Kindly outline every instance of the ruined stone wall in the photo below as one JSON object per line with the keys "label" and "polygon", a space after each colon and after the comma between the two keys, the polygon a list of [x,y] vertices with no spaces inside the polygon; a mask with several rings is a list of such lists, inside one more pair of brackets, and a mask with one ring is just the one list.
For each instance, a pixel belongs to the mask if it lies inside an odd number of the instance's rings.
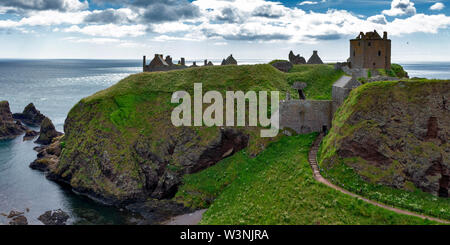
{"label": "ruined stone wall", "polygon": [[332,112],[333,116],[334,114],[339,107],[345,100],[348,96],[352,89],[343,87],[333,86],[332,89]]}
{"label": "ruined stone wall", "polygon": [[328,101],[320,100],[322,101],[312,100],[289,100],[287,101],[282,101],[280,104],[280,128],[289,128],[295,131],[300,134],[305,134],[315,132],[322,132],[324,125],[329,130],[331,126],[332,112],[332,101]]}

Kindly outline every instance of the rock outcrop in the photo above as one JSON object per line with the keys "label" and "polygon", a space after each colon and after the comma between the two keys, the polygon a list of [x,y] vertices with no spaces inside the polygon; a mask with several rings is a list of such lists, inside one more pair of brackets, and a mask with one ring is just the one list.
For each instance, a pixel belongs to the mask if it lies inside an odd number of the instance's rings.
{"label": "rock outcrop", "polygon": [[338,111],[339,116],[334,119],[332,129],[324,142],[323,153],[325,157],[322,164],[325,168],[331,168],[339,161],[343,161],[346,165],[350,166],[364,179],[368,181],[389,186],[396,188],[409,189],[413,186],[437,196],[448,197],[449,193],[450,163],[450,81],[394,81],[369,83],[358,88],[353,91]]}
{"label": "rock outcrop", "polygon": [[33,130],[26,130],[25,134],[23,138],[24,141],[33,140],[38,134],[39,136],[39,132],[37,132]]}
{"label": "rock outcrop", "polygon": [[42,222],[45,225],[66,225],[67,220],[71,217],[66,213],[60,209],[57,210],[49,211],[48,211],[38,217],[38,220]]}
{"label": "rock outcrop", "polygon": [[36,109],[33,103],[29,103],[24,109],[22,113],[14,113],[13,115],[14,119],[19,120],[25,124],[35,127],[39,126],[45,118],[45,116],[44,115],[40,113],[40,111]]}
{"label": "rock outcrop", "polygon": [[38,151],[37,158],[36,160],[31,163],[29,167],[33,169],[42,171],[46,172],[52,170],[50,169],[55,169],[59,161],[59,159],[62,149],[62,143],[61,141],[63,136],[58,136],[60,137],[54,138],[53,143],[47,146],[43,146],[35,149]]}
{"label": "rock outcrop", "polygon": [[315,50],[314,52],[313,50],[313,54],[309,59],[307,63],[308,64],[323,64],[323,62],[319,56],[318,53],[319,52]]}
{"label": "rock outcrop", "polygon": [[289,59],[290,63],[295,64],[293,65],[298,64],[306,64],[306,61],[304,57],[302,57],[298,54],[299,55],[294,55],[293,51],[290,51],[289,55]]}
{"label": "rock outcrop", "polygon": [[0,140],[5,139],[9,139],[17,137],[17,136],[22,134],[28,129],[24,126],[19,122],[15,122],[11,112],[10,109],[9,103],[6,101],[0,101]]}
{"label": "rock outcrop", "polygon": [[12,219],[9,221],[9,225],[28,225],[28,221],[26,217],[24,216],[24,212],[21,212],[12,210],[7,216],[8,219]]}
{"label": "rock outcrop", "polygon": [[12,219],[9,223],[9,225],[28,225],[28,221],[26,217],[22,215],[18,215],[20,216],[17,216],[13,218]]}
{"label": "rock outcrop", "polygon": [[51,144],[53,139],[57,137],[62,135],[62,133],[56,131],[55,127],[50,119],[46,117],[42,122],[40,126],[41,127],[39,137],[35,142],[36,143],[44,145],[48,145]]}

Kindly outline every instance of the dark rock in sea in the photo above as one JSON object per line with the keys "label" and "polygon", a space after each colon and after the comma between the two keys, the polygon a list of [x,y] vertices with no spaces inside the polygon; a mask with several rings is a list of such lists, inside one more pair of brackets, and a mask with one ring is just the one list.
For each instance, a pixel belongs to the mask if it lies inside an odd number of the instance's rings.
{"label": "dark rock in sea", "polygon": [[67,220],[71,217],[66,213],[60,209],[57,210],[49,211],[48,211],[38,217],[38,220],[42,222],[45,225],[66,225]]}
{"label": "dark rock in sea", "polygon": [[33,130],[27,130],[23,138],[24,141],[30,140],[34,139],[38,134],[39,136],[39,132],[37,132]]}
{"label": "dark rock in sea", "polygon": [[57,137],[62,135],[62,133],[56,131],[56,130],[52,122],[49,118],[45,118],[42,122],[41,124],[41,128],[40,132],[39,137],[35,142],[36,143],[44,145],[48,145],[51,144],[53,139]]}
{"label": "dark rock in sea", "polygon": [[13,217],[19,216],[25,214],[22,212],[12,210],[7,216],[8,219],[15,218]]}
{"label": "dark rock in sea", "polygon": [[20,216],[16,216],[8,223],[11,225],[28,225],[28,221],[26,217],[22,215],[18,215]]}
{"label": "dark rock in sea", "polygon": [[276,62],[272,64],[272,66],[279,70],[283,72],[289,72],[289,70],[291,70],[293,66],[292,63],[285,61],[279,61],[281,62]]}
{"label": "dark rock in sea", "polygon": [[40,113],[40,111],[36,109],[33,103],[29,103],[24,109],[22,113],[14,113],[13,115],[14,119],[19,120],[28,125],[36,127],[40,125],[45,118],[45,116],[44,115]]}
{"label": "dark rock in sea", "polygon": [[0,140],[3,139],[8,139],[15,138],[15,137],[24,133],[27,128],[24,126],[19,122],[15,122],[10,109],[9,103],[6,101],[0,101]]}

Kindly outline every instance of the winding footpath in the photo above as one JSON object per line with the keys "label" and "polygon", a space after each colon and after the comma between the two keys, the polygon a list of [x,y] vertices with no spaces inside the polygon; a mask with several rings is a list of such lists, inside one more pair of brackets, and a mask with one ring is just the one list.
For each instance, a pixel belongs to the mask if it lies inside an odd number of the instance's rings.
{"label": "winding footpath", "polygon": [[350,196],[354,197],[371,204],[400,214],[408,215],[417,217],[445,224],[450,224],[450,222],[448,221],[432,217],[396,208],[380,203],[370,200],[361,196],[348,191],[332,183],[323,177],[320,172],[317,162],[317,153],[321,142],[323,138],[323,134],[320,134],[313,144],[309,154],[308,160],[311,166],[313,173],[314,177],[317,181],[326,185],[334,189]]}

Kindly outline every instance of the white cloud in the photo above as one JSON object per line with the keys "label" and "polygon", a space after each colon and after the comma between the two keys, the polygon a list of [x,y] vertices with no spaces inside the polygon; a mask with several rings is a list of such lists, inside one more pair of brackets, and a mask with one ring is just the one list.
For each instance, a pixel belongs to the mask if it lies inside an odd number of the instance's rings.
{"label": "white cloud", "polygon": [[82,1],[76,0],[63,0],[62,7],[67,11],[78,11],[82,10],[87,9],[89,8],[89,4],[87,0],[80,2]]}
{"label": "white cloud", "polygon": [[382,11],[383,14],[390,16],[413,15],[416,14],[416,8],[414,7],[414,3],[409,0],[393,0],[391,4],[391,9]]}
{"label": "white cloud", "polygon": [[387,20],[385,16],[383,15],[377,15],[373,16],[369,16],[371,17],[367,18],[367,21],[379,24],[387,24]]}
{"label": "white cloud", "polygon": [[188,25],[181,22],[166,22],[168,23],[157,24],[153,24],[151,30],[157,33],[164,33],[179,32],[183,32],[188,31],[194,27],[192,25]]}
{"label": "white cloud", "polygon": [[314,5],[318,4],[318,2],[310,1],[303,1],[298,4],[298,5],[302,6],[303,5]]}
{"label": "white cloud", "polygon": [[439,11],[445,8],[445,5],[442,3],[438,2],[434,4],[430,7],[430,11],[431,10]]}
{"label": "white cloud", "polygon": [[31,16],[23,18],[19,21],[19,25],[38,26],[58,25],[65,24],[79,24],[83,23],[85,16],[89,14],[89,11],[73,12],[62,12],[51,10],[46,11],[31,12]]}
{"label": "white cloud", "polygon": [[175,36],[162,35],[155,37],[151,40],[154,41],[160,42],[173,41],[201,41],[201,39],[197,39],[186,36],[181,37]]}
{"label": "white cloud", "polygon": [[81,33],[87,35],[93,36],[108,37],[123,37],[127,36],[134,37],[141,36],[145,35],[147,27],[143,25],[137,24],[139,25],[125,25],[107,24],[105,25],[90,25],[83,27],[81,27],[74,25],[70,27],[63,30],[64,32],[68,32]]}

